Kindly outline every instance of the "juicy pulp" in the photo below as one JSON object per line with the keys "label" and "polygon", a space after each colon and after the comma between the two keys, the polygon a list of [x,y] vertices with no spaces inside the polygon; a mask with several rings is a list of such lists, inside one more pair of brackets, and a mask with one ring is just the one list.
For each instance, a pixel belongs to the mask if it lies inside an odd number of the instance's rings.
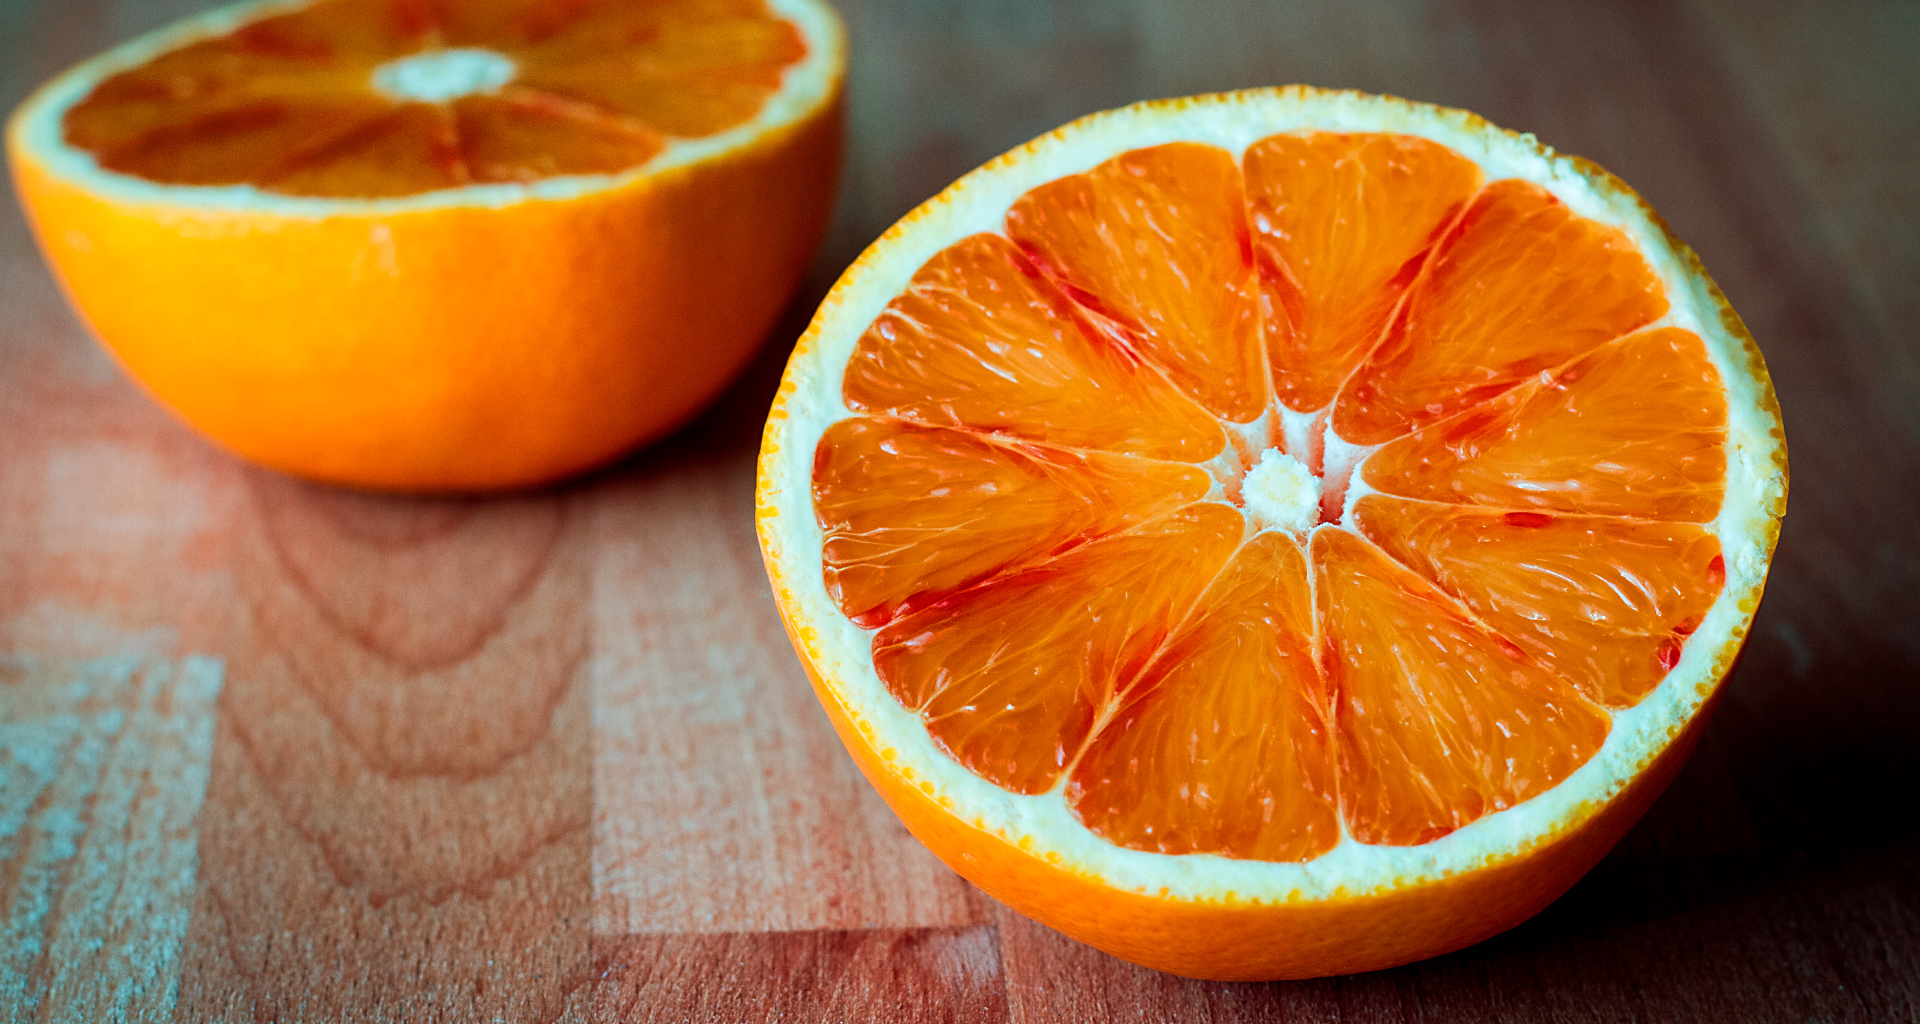
{"label": "juicy pulp", "polygon": [[[1658,685],[1726,581],[1713,522],[1725,491],[1726,394],[1698,337],[1660,323],[1668,304],[1658,278],[1624,233],[1577,216],[1541,187],[1513,180],[1483,181],[1478,167],[1441,145],[1408,136],[1297,132],[1257,141],[1238,159],[1215,147],[1185,142],[1135,150],[1029,191],[1007,211],[1004,234],[971,235],[930,259],[859,340],[843,382],[850,417],[828,428],[816,451],[813,487],[829,593],[872,637],[873,664],[883,683],[969,771],[1017,794],[1058,793],[1093,832],[1132,849],[1284,861],[1311,860],[1340,841],[1420,845],[1556,786],[1600,750],[1613,718]],[[1340,442],[1361,492],[1345,509],[1346,478],[1325,480],[1330,523],[1281,529],[1241,508],[1240,477],[1283,443],[1284,417],[1309,417],[1315,450],[1289,453],[1319,471],[1319,432]]]}
{"label": "juicy pulp", "polygon": [[[65,139],[107,169],[170,185],[247,185],[287,195],[362,198],[399,196],[477,183],[530,181],[560,175],[616,173],[647,162],[674,138],[706,137],[750,119],[780,86],[782,71],[806,55],[799,32],[757,0],[665,0],[644,4],[594,0],[565,4],[530,4],[520,0],[322,0],[303,9],[259,19],[224,35],[191,43],[104,79],[64,116]],[[390,94],[378,85],[395,63],[452,49],[497,55],[515,68],[507,82],[428,103]]]}

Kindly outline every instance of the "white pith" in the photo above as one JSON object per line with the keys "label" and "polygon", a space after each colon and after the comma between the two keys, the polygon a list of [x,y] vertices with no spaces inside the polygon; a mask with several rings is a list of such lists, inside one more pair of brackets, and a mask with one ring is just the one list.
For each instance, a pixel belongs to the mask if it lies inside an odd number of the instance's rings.
{"label": "white pith", "polygon": [[1259,461],[1250,468],[1242,483],[1243,512],[1256,528],[1281,530],[1296,535],[1304,534],[1317,523],[1321,481],[1297,459],[1274,448],[1269,448],[1260,453]]}
{"label": "white pith", "polygon": [[[852,267],[826,299],[793,356],[763,444],[758,496],[762,543],[794,629],[852,725],[877,743],[892,769],[966,820],[1044,858],[1123,889],[1188,900],[1266,903],[1363,894],[1465,872],[1529,847],[1592,813],[1665,747],[1717,685],[1757,604],[1786,487],[1766,384],[1742,341],[1726,327],[1708,284],[1631,193],[1588,178],[1572,161],[1525,136],[1508,135],[1463,112],[1356,94],[1272,89],[1124,109],[1078,121],[976,171],[894,227]],[[1682,327],[1701,337],[1726,387],[1729,404],[1726,494],[1720,515],[1709,527],[1719,535],[1726,568],[1725,588],[1662,683],[1635,707],[1617,713],[1601,751],[1555,788],[1425,845],[1407,847],[1368,846],[1345,835],[1331,851],[1306,863],[1271,863],[1200,854],[1168,855],[1116,847],[1079,824],[1060,792],[1018,797],[972,774],[935,747],[921,718],[895,701],[873,670],[869,632],[843,616],[825,591],[821,562],[822,533],[813,514],[811,476],[816,444],[826,426],[851,414],[841,399],[842,372],[861,333],[929,257],[969,233],[1003,231],[1002,215],[1017,198],[1037,185],[1090,168],[1123,151],[1173,141],[1211,142],[1237,156],[1258,138],[1295,129],[1405,132],[1440,142],[1480,164],[1489,180],[1519,177],[1545,186],[1576,213],[1626,231],[1665,284],[1671,309],[1656,325]],[[1372,453],[1326,431],[1326,478]],[[1290,444],[1323,430],[1314,416],[1281,411],[1277,430]],[[1355,473],[1346,509],[1366,490]]]}
{"label": "white pith", "polygon": [[423,52],[387,62],[376,68],[371,77],[374,89],[393,99],[430,103],[441,103],[467,96],[492,92],[512,81],[517,71],[516,63],[503,55],[482,48],[454,48]]}
{"label": "white pith", "polygon": [[91,153],[66,144],[62,123],[66,112],[84,99],[98,82],[190,43],[223,35],[252,22],[312,6],[313,0],[256,0],[206,12],[135,39],[69,69],[38,89],[13,115],[8,132],[54,176],[83,186],[87,191],[121,203],[160,206],[174,212],[266,212],[291,218],[320,218],[347,215],[387,216],[396,213],[453,207],[504,207],[531,201],[564,201],[630,184],[747,149],[765,135],[804,121],[832,100],[844,67],[846,42],[840,21],[823,0],[766,0],[769,9],[798,28],[808,49],[801,61],[783,70],[781,85],[753,117],[722,132],[698,139],[668,138],[663,149],[643,164],[612,174],[563,175],[525,183],[478,184],[389,198],[366,199],[287,196],[246,185],[214,186],[170,185],[102,168]]}

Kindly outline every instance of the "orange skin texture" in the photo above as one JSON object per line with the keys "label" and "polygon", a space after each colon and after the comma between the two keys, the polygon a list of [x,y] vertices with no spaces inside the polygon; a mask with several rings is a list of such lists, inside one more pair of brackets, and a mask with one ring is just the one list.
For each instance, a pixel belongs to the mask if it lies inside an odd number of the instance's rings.
{"label": "orange skin texture", "polygon": [[[1764,590],[1764,579],[1738,602],[1743,620],[1715,652],[1702,688],[1702,701],[1685,720],[1673,723],[1666,742],[1642,762],[1623,787],[1602,802],[1583,804],[1534,842],[1468,871],[1436,879],[1401,880],[1391,890],[1266,904],[1238,899],[1190,900],[1120,889],[1094,874],[1051,861],[1011,837],[966,820],[926,782],[888,756],[887,740],[853,715],[833,680],[819,671],[828,661],[804,600],[775,559],[780,511],[769,498],[776,479],[777,430],[796,385],[792,377],[816,343],[822,321],[818,317],[796,346],[772,409],[758,467],[757,529],[781,619],[822,705],[854,761],[911,832],[949,867],[1004,904],[1075,939],[1136,964],[1184,976],[1221,981],[1302,979],[1383,969],[1441,955],[1484,940],[1524,922],[1572,887],[1627,833],[1676,776],[1697,743],[1737,663]],[[1573,158],[1578,170],[1641,208],[1708,291],[1722,324],[1744,349],[1748,374],[1760,384],[1759,405],[1773,424],[1780,495],[1768,507],[1760,549],[1770,559],[1786,509],[1789,471],[1780,411],[1759,346],[1693,252],[1628,185],[1591,161]],[[907,215],[848,268],[822,305],[823,310],[910,224],[951,199],[963,180]],[[1076,126],[1071,124],[989,161],[984,170],[1015,160]],[[1213,98],[1198,96],[1139,105],[1168,111]],[[1485,131],[1506,133],[1474,115],[1465,114],[1466,123]],[[1288,86],[1273,92],[1321,93],[1309,87]]]}
{"label": "orange skin texture", "polygon": [[714,398],[748,361],[794,292],[825,230],[843,146],[842,79],[836,76],[829,99],[801,120],[724,155],[564,200],[381,213],[349,212],[318,218],[259,211],[147,207],[92,193],[56,176],[26,150],[17,120],[7,135],[15,184],[41,247],[75,309],[128,373],[164,406],[221,446],[265,466],[312,479],[380,490],[458,492],[526,487],[574,475],[666,434]]}

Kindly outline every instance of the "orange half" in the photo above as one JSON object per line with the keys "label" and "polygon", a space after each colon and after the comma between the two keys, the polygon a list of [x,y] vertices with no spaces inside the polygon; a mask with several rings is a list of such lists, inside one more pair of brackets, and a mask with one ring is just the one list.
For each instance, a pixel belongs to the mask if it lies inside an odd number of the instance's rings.
{"label": "orange half", "polygon": [[821,0],[313,0],[222,8],[121,46],[51,80],[16,111],[6,136],[17,187],[43,250],[78,311],[135,379],[186,421],[232,451],[278,469],[346,484],[401,490],[476,490],[536,484],[591,467],[668,431],[710,400],[749,357],[797,284],[824,229],[838,166],[845,45],[837,18]]}
{"label": "orange half", "polygon": [[1078,121],[987,164],[896,224],[840,279],[794,352],[769,420],[759,464],[758,527],[778,605],[824,705],[857,762],[913,831],[956,870],[1013,907],[1097,947],[1149,966],[1210,979],[1300,977],[1379,968],[1455,949],[1516,924],[1565,890],[1613,844],[1678,769],[1751,624],[1784,509],[1787,465],[1779,414],[1758,350],[1694,257],[1631,191],[1596,167],[1452,109],[1292,87],[1140,105]]}

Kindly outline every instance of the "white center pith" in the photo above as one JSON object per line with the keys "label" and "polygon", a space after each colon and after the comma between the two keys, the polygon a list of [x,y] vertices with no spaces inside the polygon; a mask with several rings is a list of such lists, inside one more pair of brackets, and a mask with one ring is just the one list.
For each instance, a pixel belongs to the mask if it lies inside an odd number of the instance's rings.
{"label": "white center pith", "polygon": [[1275,449],[1266,449],[1241,482],[1241,492],[1246,512],[1261,526],[1299,533],[1309,530],[1318,522],[1321,482],[1307,467],[1294,458]]}
{"label": "white center pith", "polygon": [[455,48],[421,53],[391,61],[380,66],[373,72],[373,83],[376,89],[395,100],[438,103],[496,90],[512,81],[518,68],[511,59],[488,50],[476,48]]}

